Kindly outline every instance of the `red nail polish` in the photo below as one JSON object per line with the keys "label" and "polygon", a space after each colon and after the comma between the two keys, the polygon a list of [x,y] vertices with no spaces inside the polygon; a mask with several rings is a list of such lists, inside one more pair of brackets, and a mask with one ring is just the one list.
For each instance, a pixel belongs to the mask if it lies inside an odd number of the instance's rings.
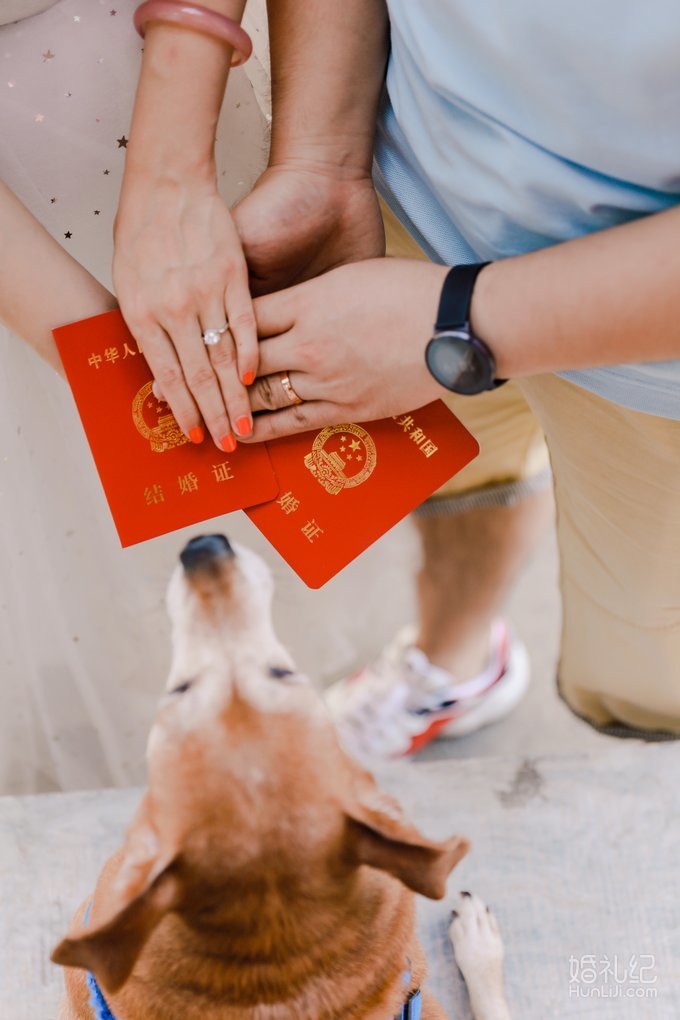
{"label": "red nail polish", "polygon": [[201,426],[196,426],[190,430],[189,435],[190,440],[192,443],[197,445],[203,443],[205,436],[204,430]]}
{"label": "red nail polish", "polygon": [[255,379],[255,374],[253,371],[249,371],[244,374],[242,382],[246,386],[251,386]]}
{"label": "red nail polish", "polygon": [[236,429],[240,436],[248,436],[252,430],[251,419],[247,416],[241,416],[236,422]]}
{"label": "red nail polish", "polygon": [[225,452],[231,453],[235,451],[237,447],[237,442],[233,434],[229,433],[222,437],[220,441],[220,445]]}

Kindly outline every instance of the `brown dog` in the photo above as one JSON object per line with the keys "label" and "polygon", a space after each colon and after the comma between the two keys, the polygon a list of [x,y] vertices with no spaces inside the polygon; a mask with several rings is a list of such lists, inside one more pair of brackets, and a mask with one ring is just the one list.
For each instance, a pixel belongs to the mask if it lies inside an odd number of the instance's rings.
{"label": "brown dog", "polygon": [[[59,1020],[93,1020],[85,970],[92,972],[115,1020],[392,1020],[425,978],[425,961],[415,933],[413,892],[441,899],[449,872],[468,850],[468,841],[456,836],[441,844],[427,840],[403,818],[398,805],[379,790],[372,777],[343,753],[321,699],[295,668],[273,632],[270,613],[272,583],[266,567],[253,553],[216,536],[190,541],[169,586],[168,606],[173,626],[174,655],[169,683],[148,740],[149,786],[121,850],[106,864],[91,900],[82,906],[68,935],[55,950],[52,960],[66,966],[67,994]],[[445,1020],[445,1013],[432,997],[422,993],[422,1020]]]}

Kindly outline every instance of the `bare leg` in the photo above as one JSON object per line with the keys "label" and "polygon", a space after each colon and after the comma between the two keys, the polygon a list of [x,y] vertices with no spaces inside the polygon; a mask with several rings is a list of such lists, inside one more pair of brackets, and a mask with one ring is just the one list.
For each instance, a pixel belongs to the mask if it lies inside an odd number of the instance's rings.
{"label": "bare leg", "polygon": [[478,509],[455,515],[415,518],[423,544],[423,565],[418,577],[420,624],[417,644],[433,663],[448,670],[462,682],[481,672],[488,663],[490,623],[498,613],[513,583],[552,516],[552,493],[546,489],[509,506]]}
{"label": "bare leg", "polygon": [[462,892],[449,929],[456,959],[467,986],[472,1013],[475,1020],[511,1020],[503,986],[503,944],[496,920],[484,903],[477,896]]}

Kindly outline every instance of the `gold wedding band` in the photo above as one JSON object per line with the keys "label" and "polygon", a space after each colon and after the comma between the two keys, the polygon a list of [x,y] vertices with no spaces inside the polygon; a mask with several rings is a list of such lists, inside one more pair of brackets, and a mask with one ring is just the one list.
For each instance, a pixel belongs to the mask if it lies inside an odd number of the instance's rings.
{"label": "gold wedding band", "polygon": [[291,405],[298,405],[303,403],[303,399],[297,394],[290,381],[289,374],[285,372],[279,373],[279,380],[282,388]]}

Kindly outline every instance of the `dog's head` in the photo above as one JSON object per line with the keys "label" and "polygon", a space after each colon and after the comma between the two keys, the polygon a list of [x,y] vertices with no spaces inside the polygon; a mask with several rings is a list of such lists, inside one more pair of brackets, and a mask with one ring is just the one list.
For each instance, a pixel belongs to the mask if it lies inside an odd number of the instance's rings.
{"label": "dog's head", "polygon": [[168,589],[168,609],[173,627],[173,660],[168,684],[150,734],[148,746],[149,789],[128,833],[104,920],[61,943],[52,958],[58,963],[91,969],[107,990],[114,991],[126,981],[147,938],[166,913],[176,911],[194,919],[216,913],[227,923],[231,900],[256,905],[274,887],[281,900],[312,902],[338,895],[363,864],[391,874],[411,889],[436,899],[443,896],[448,873],[469,848],[458,836],[439,844],[426,839],[402,817],[397,804],[380,792],[371,776],[342,751],[321,697],[298,671],[276,637],[271,620],[272,580],[263,562],[252,551],[231,544],[221,535],[191,540],[182,553]]}

